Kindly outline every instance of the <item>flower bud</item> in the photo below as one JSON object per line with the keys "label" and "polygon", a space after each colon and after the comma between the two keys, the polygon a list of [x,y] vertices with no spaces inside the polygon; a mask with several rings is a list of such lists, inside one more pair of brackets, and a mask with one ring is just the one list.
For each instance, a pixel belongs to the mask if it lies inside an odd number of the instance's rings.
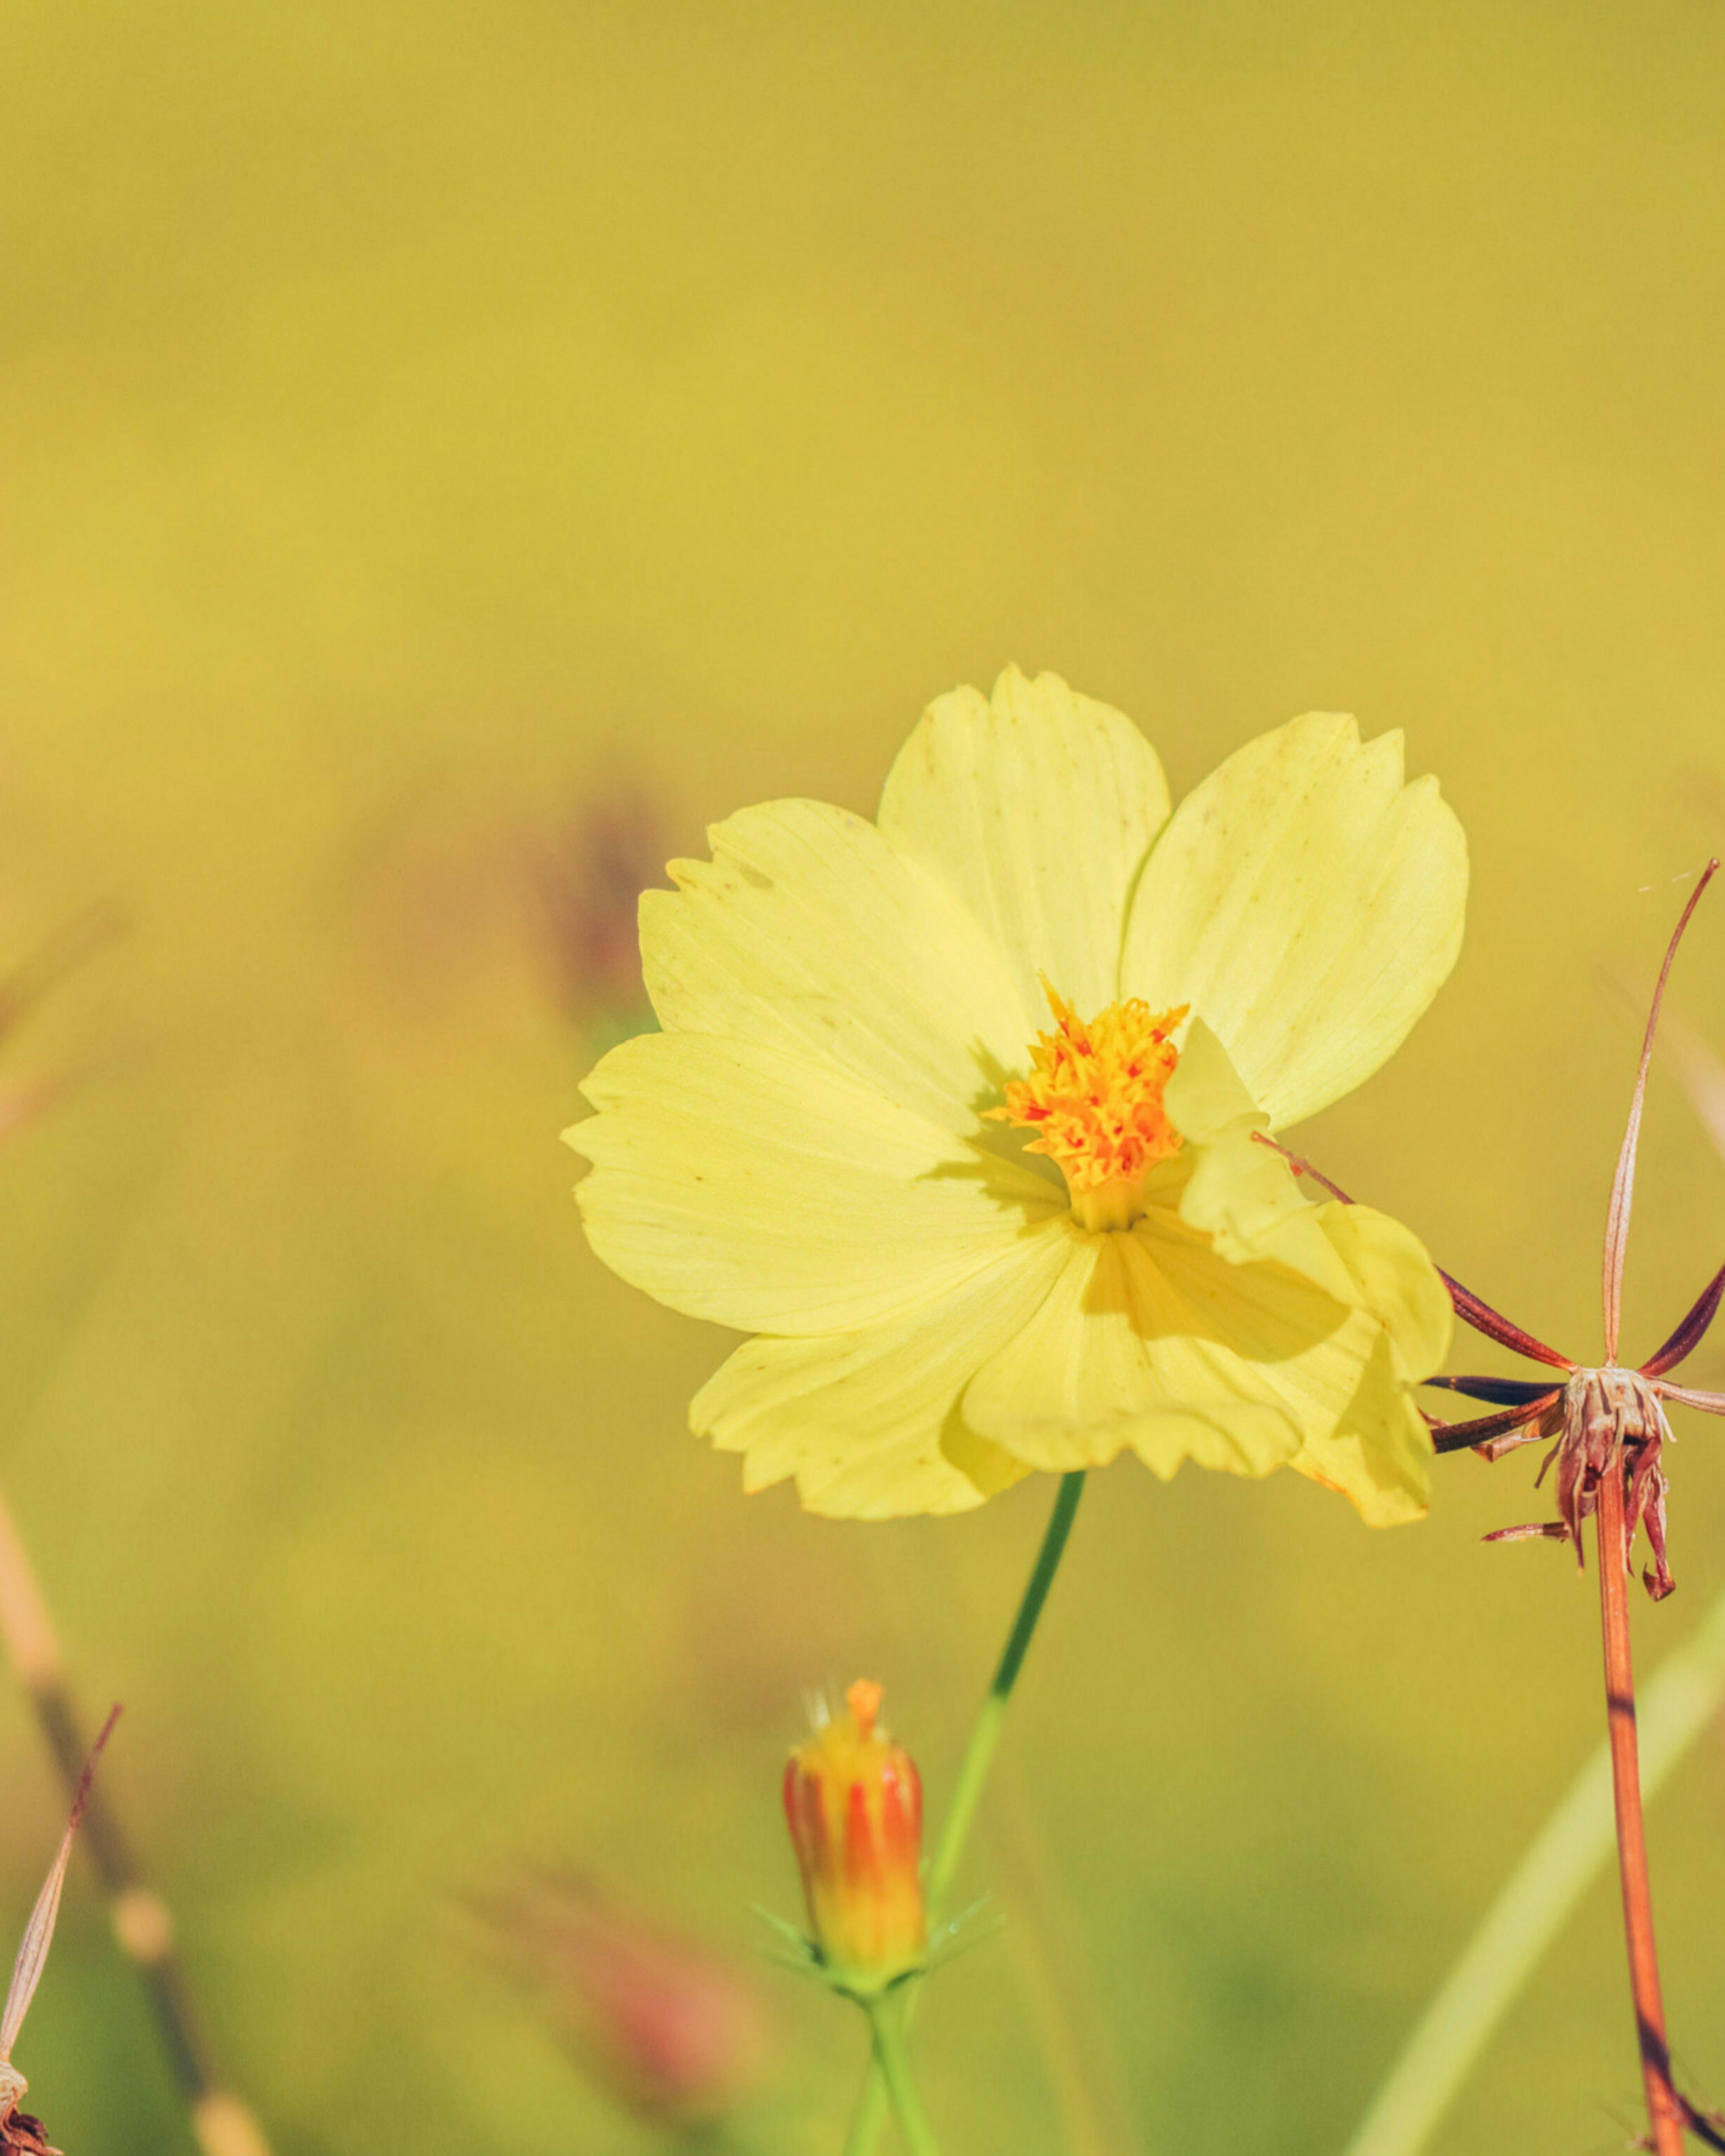
{"label": "flower bud", "polygon": [[825,1719],[812,1737],[793,1751],[786,1768],[783,1793],[787,1817],[802,1876],[811,1933],[824,1966],[839,1980],[876,1989],[921,1966],[927,1939],[920,1863],[922,1811],[920,1776],[910,1755],[875,1727],[882,1691],[879,1684],[860,1681],[850,1686],[845,1711]]}

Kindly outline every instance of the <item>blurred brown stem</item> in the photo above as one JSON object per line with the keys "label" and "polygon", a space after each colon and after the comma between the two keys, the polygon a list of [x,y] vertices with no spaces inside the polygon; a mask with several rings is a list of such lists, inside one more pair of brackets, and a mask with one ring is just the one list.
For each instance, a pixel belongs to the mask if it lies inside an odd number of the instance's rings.
{"label": "blurred brown stem", "polygon": [[[81,1832],[109,1897],[113,1929],[119,1945],[140,1971],[172,2071],[187,2103],[203,2156],[270,2156],[270,2145],[249,2108],[214,2078],[194,2017],[175,1947],[172,1917],[164,1900],[144,1882],[121,1829],[105,1784],[91,1789]],[[68,1691],[61,1650],[39,1584],[8,1507],[0,1493],[0,1635],[39,1721],[54,1763],[69,1793],[80,1784],[88,1749]]]}
{"label": "blurred brown stem", "polygon": [[1645,2096],[1656,2156],[1684,2156],[1685,2106],[1672,2085],[1657,1960],[1645,1836],[1626,1588],[1624,1473],[1621,1460],[1615,1455],[1599,1485],[1596,1523],[1605,1687],[1625,1936]]}

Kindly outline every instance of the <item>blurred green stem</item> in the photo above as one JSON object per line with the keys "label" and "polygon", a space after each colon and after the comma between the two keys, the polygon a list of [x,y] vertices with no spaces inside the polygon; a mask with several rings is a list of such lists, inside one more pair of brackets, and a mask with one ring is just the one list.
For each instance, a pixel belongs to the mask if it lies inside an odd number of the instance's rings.
{"label": "blurred green stem", "polygon": [[[1427,2144],[1474,2065],[1563,1922],[1607,1861],[1616,1843],[1609,1744],[1600,1744],[1497,1897],[1420,2022],[1346,2151],[1346,2156],[1416,2156]],[[1720,1596],[1691,1637],[1668,1658],[1641,1695],[1639,1727],[1643,1792],[1651,1796],[1712,1717],[1725,1698],[1725,1595]]]}
{"label": "blurred green stem", "polygon": [[[117,1820],[110,1784],[91,1789],[83,1820],[83,1839],[110,1900],[112,1926],[118,1945],[140,1972],[172,2074],[190,2112],[193,2132],[203,2156],[270,2156],[270,2144],[251,2109],[216,2077],[205,2052],[177,1949],[171,1911],[141,1876]],[[33,1565],[3,1495],[0,1493],[0,1635],[69,1794],[80,1786],[90,1742],[71,1702],[59,1641]]]}
{"label": "blurred green stem", "polygon": [[[1008,1705],[1065,1550],[1086,1478],[1084,1470],[1062,1476],[1054,1508],[1005,1647],[968,1743],[951,1804],[928,1870],[926,1886],[930,1930],[940,1922],[1001,1736]],[[885,2118],[888,2090],[877,2055],[857,2107],[845,2145],[845,2156],[873,2156]],[[906,2028],[913,2015],[916,1984],[904,1987],[901,2006]]]}
{"label": "blurred green stem", "polygon": [[867,2009],[872,2033],[874,2070],[880,2075],[911,2156],[939,2156],[932,2133],[922,2112],[910,2071],[905,2037],[911,2000],[903,1989],[870,2002]]}

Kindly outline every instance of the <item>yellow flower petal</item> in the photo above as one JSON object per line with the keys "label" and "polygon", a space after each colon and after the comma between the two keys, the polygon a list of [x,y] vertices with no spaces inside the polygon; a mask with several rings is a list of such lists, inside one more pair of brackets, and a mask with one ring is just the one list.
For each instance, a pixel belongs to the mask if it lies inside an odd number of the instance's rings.
{"label": "yellow flower petal", "polygon": [[1336,1300],[1352,1304],[1359,1300],[1353,1275],[1326,1233],[1320,1209],[1311,1204],[1286,1160],[1258,1141],[1269,1120],[1252,1099],[1219,1040],[1203,1020],[1194,1019],[1163,1104],[1187,1142],[1181,1166],[1178,1209],[1182,1219],[1209,1237],[1214,1250],[1232,1263],[1276,1262],[1296,1270]]}
{"label": "yellow flower petal", "polygon": [[804,1507],[829,1516],[872,1518],[968,1510],[1029,1471],[1026,1466],[965,1426],[957,1404],[973,1373],[1029,1318],[1065,1258],[1065,1238],[1052,1223],[1011,1247],[1002,1261],[906,1320],[860,1333],[812,1339],[757,1338],[739,1348],[697,1396],[691,1409],[691,1426],[724,1450],[743,1453],[745,1487],[754,1491],[793,1475]]}
{"label": "yellow flower petal", "polygon": [[1022,1061],[1026,1044],[1016,993],[1001,957],[967,912],[924,870],[895,850],[865,819],[822,803],[788,799],[748,809],[711,828],[712,860],[671,862],[677,891],[649,891],[641,901],[641,939],[645,983],[665,1029],[742,1039],[823,1065],[952,1131],[975,1132],[978,1109],[998,1097],[998,1070]]}
{"label": "yellow flower petal", "polygon": [[1255,1136],[1267,1125],[1214,1034],[1194,1019],[1163,1104],[1189,1144],[1178,1210],[1186,1223],[1210,1235],[1219,1252],[1236,1264],[1268,1260],[1290,1265],[1339,1300],[1370,1312],[1386,1327],[1402,1378],[1417,1383],[1439,1368],[1448,1354],[1455,1315],[1448,1291],[1422,1244],[1400,1223],[1370,1208],[1330,1200],[1314,1204],[1286,1161]]}
{"label": "yellow flower petal", "polygon": [[1368,1208],[1329,1200],[1316,1205],[1307,1203],[1285,1164],[1243,1132],[1232,1132],[1208,1147],[1196,1149],[1180,1209],[1183,1220],[1208,1232],[1217,1252],[1235,1264],[1271,1262],[1295,1270],[1339,1301],[1367,1312],[1385,1329],[1403,1381],[1417,1383],[1439,1368],[1447,1356],[1454,1313],[1448,1293],[1422,1244],[1401,1224]]}
{"label": "yellow flower petal", "polygon": [[1183,1220],[1207,1235],[1215,1252],[1232,1264],[1275,1263],[1296,1270],[1339,1303],[1355,1305],[1363,1301],[1358,1282],[1327,1229],[1324,1207],[1311,1204],[1286,1163],[1253,1136],[1262,1118],[1243,1119],[1204,1145],[1188,1147],[1188,1178],[1178,1206]]}
{"label": "yellow flower petal", "polygon": [[1275,1265],[1232,1265],[1172,1213],[1157,1209],[1129,1231],[1088,1235],[1070,1226],[1068,1262],[1034,1318],[983,1368],[964,1398],[965,1418],[976,1430],[1038,1468],[1060,1470],[1104,1463],[1130,1445],[1160,1475],[1171,1475],[1183,1458],[1240,1474],[1262,1475],[1291,1460],[1307,1435],[1331,1431],[1354,1394],[1379,1328],[1365,1314],[1348,1310],[1306,1281]]}
{"label": "yellow flower petal", "polygon": [[1317,1209],[1327,1235],[1352,1275],[1358,1301],[1383,1322],[1393,1351],[1397,1373],[1406,1383],[1420,1383],[1441,1368],[1449,1353],[1454,1327],[1454,1308],[1446,1288],[1420,1240],[1399,1221],[1368,1207],[1331,1203]]}
{"label": "yellow flower petal", "polygon": [[[879,828],[819,803],[773,802],[713,829],[711,861],[672,864],[677,889],[643,901],[643,961],[665,1032],[615,1050],[584,1088],[599,1112],[567,1136],[595,1165],[580,1194],[593,1247],[616,1270],[678,1309],[763,1335],[733,1355],[695,1403],[695,1425],[743,1455],[750,1487],[793,1475],[810,1508],[855,1517],[965,1509],[1027,1470],[1096,1464],[1129,1446],[1165,1476],[1183,1460],[1255,1476],[1290,1461],[1384,1522],[1425,1509],[1431,1448],[1408,1389],[1442,1358],[1449,1301],[1415,1239],[1365,1209],[1313,1203],[1258,1134],[1318,1106],[1366,1076],[1402,1038],[1454,960],[1466,870],[1460,833],[1430,781],[1404,788],[1396,739],[1361,747],[1351,721],[1312,716],[1250,746],[1200,788],[1172,821],[1154,753],[1120,714],[1009,670],[988,701],[963,690],[930,707],[888,778]],[[1158,1107],[1186,1142],[1132,1189],[1148,1211],[1128,1229],[1088,1234],[1068,1211],[1065,1188],[985,1111],[999,1102],[1045,1020],[1040,975],[1080,1013],[1106,1013],[1122,995],[1194,1014]]]}
{"label": "yellow flower petal", "polygon": [[606,1056],[583,1087],[598,1112],[564,1135],[595,1167],[578,1193],[589,1238],[598,1255],[624,1277],[675,1309],[742,1329],[802,1335],[851,1330],[905,1316],[993,1264],[1029,1224],[1061,1209],[1063,1195],[1044,1177],[949,1133],[820,1065],[745,1041],[664,1033],[631,1039]]}
{"label": "yellow flower petal", "polygon": [[1277,1129],[1310,1115],[1362,1082],[1397,1048],[1450,971],[1460,947],[1467,875],[1465,839],[1430,777],[1404,786],[1400,736],[1390,733],[1363,746],[1352,718],[1318,713],[1295,721],[1240,750],[1183,801],[1154,848],[1135,894],[1127,937],[1121,989],[1161,1008],[1188,1003],[1218,1034],[1248,1089]]}
{"label": "yellow flower petal", "polygon": [[1163,1091],[1163,1107],[1184,1139],[1205,1144],[1244,1118],[1267,1129],[1269,1119],[1240,1076],[1221,1042],[1202,1019],[1194,1017],[1188,1026],[1178,1063]]}
{"label": "yellow flower petal", "polygon": [[1430,1433],[1400,1378],[1388,1335],[1378,1332],[1355,1392],[1333,1430],[1310,1435],[1291,1465],[1312,1480],[1349,1498],[1368,1526],[1384,1527],[1407,1523],[1425,1516],[1430,1505],[1432,1450]]}
{"label": "yellow flower petal", "polygon": [[1031,681],[1014,667],[1002,675],[989,701],[967,687],[932,703],[901,752],[883,790],[879,826],[892,844],[931,871],[966,906],[1005,957],[1018,989],[1024,1022],[1016,1060],[1046,1017],[1040,973],[1082,1013],[1095,1013],[1115,999],[1126,900],[1149,845],[1168,814],[1167,787],[1156,754],[1130,721],[1110,707],[1076,695],[1056,676],[1045,673]]}
{"label": "yellow flower petal", "polygon": [[1179,1205],[1182,1220],[1209,1234],[1217,1254],[1239,1265],[1287,1266],[1363,1317],[1347,1337],[1349,1352],[1368,1351],[1354,1390],[1331,1430],[1309,1424],[1294,1467],[1350,1498],[1368,1525],[1390,1525],[1421,1517],[1430,1506],[1431,1449],[1428,1430],[1410,1395],[1409,1385],[1440,1368],[1448,1352],[1454,1314],[1448,1293],[1423,1246],[1401,1224],[1368,1208],[1333,1201],[1310,1204],[1286,1163],[1251,1135],[1261,1118],[1242,1118],[1204,1146],[1190,1148],[1189,1177]]}

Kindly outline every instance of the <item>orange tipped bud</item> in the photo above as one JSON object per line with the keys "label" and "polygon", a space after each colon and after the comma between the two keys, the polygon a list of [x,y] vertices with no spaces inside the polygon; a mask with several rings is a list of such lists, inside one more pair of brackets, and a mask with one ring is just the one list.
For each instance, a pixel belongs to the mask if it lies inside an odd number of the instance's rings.
{"label": "orange tipped bud", "polygon": [[783,1784],[786,1814],[803,1880],[810,1928],[824,1964],[837,1976],[877,1988],[920,1966],[927,1941],[920,1861],[922,1814],[920,1776],[909,1754],[875,1727],[882,1687],[861,1681],[850,1687],[845,1711],[829,1717],[790,1756]]}

